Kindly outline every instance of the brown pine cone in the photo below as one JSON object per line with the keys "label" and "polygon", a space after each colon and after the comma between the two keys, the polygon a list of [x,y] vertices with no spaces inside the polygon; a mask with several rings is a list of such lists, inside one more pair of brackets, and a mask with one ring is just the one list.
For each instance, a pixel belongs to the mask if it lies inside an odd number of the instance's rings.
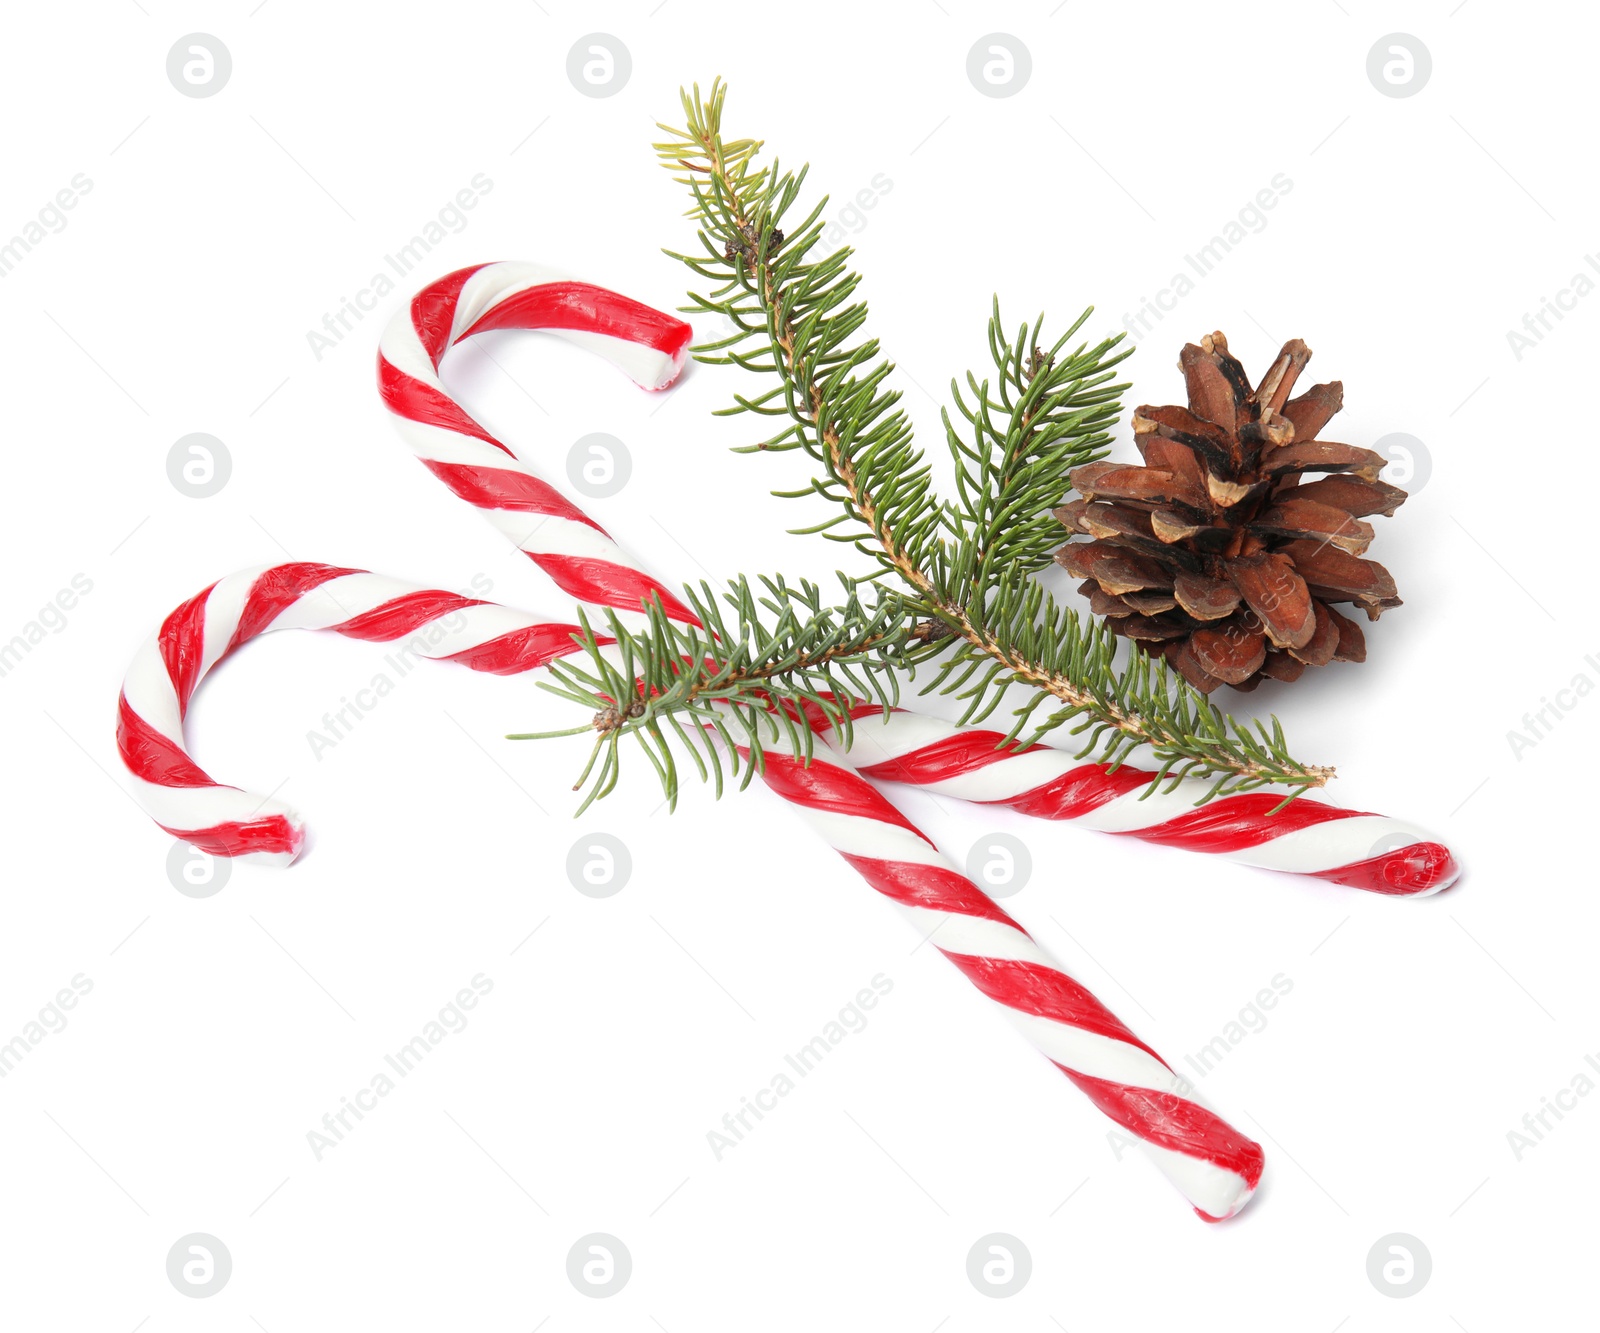
{"label": "brown pine cone", "polygon": [[[1315,438],[1342,405],[1341,383],[1319,384],[1292,400],[1288,396],[1312,353],[1300,339],[1286,343],[1262,381],[1253,390],[1220,331],[1182,349],[1180,360],[1190,406],[1139,407],[1131,420],[1144,465],[1098,462],[1074,469],[1070,480],[1082,497],[1053,512],[1071,532],[1089,537],[1058,550],[1056,560],[1081,578],[1093,611],[1148,653],[1162,656],[1196,688],[1208,693],[1223,683],[1250,691],[1265,677],[1292,682],[1309,666],[1365,659],[1364,634],[1332,603],[1355,603],[1373,620],[1401,601],[1385,567],[1361,558],[1374,534],[1364,515],[1392,515],[1407,495],[1377,478],[1387,459],[1373,451]],[[1306,473],[1331,474],[1301,484]]]}

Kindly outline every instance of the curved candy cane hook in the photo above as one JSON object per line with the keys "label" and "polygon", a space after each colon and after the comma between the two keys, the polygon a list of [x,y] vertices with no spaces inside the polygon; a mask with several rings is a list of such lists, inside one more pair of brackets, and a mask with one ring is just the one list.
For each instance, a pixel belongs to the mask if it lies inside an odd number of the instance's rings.
{"label": "curved candy cane hook", "polygon": [[203,677],[242,644],[264,632],[283,629],[323,629],[354,638],[387,643],[417,637],[417,653],[497,674],[519,674],[575,650],[576,625],[546,622],[524,612],[358,570],[307,561],[250,568],[222,578],[176,608],[140,649],[128,671],[118,705],[117,747],[139,803],[164,830],[212,854],[267,864],[289,865],[304,848],[304,821],[284,802],[216,782],[187,754],[183,725],[189,702]]}
{"label": "curved candy cane hook", "polygon": [[606,289],[571,280],[539,265],[504,261],[459,270],[427,286],[391,320],[381,340],[377,364],[380,391],[400,433],[424,465],[455,494],[474,506],[576,601],[612,607],[641,624],[639,603],[653,594],[671,618],[693,624],[695,618],[673,593],[626,557],[603,527],[543,480],[465,411],[444,386],[437,371],[446,352],[461,340],[489,330],[521,329],[551,332],[607,359],[646,389],[664,389],[682,370],[692,333],[690,325]]}

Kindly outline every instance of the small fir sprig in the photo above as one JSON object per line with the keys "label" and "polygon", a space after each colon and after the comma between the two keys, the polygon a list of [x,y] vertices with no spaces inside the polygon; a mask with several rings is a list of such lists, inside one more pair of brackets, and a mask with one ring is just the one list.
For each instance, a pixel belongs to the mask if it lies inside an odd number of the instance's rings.
{"label": "small fir sprig", "polygon": [[686,599],[700,626],[674,622],[652,601],[645,631],[629,631],[613,610],[597,630],[581,607],[579,640],[586,653],[550,663],[540,688],[586,706],[601,705],[589,722],[563,731],[512,735],[509,739],[541,739],[594,732],[594,748],[574,788],[589,787],[578,813],[614,789],[620,775],[620,741],[631,735],[653,765],[674,808],[680,786],[676,751],[687,752],[702,781],[713,780],[719,797],[724,787],[724,761],[743,787],[761,767],[763,748],[781,739],[808,762],[813,751],[813,722],[827,722],[848,743],[853,701],[872,700],[887,711],[899,701],[897,666],[908,666],[907,651],[919,641],[901,598],[884,589],[846,586],[841,604],[827,607],[818,586],[762,576],[759,591],[741,577],[718,597],[707,583],[685,589]]}
{"label": "small fir sprig", "polygon": [[[1035,577],[1065,536],[1049,512],[1066,496],[1068,470],[1103,456],[1126,384],[1112,383],[1121,337],[1069,347],[1091,312],[1047,344],[1040,320],[1008,336],[996,305],[987,326],[993,376],[950,385],[956,416],[942,414],[956,477],[955,498],[941,501],[876,339],[862,334],[868,316],[848,247],[813,257],[825,227],[825,196],[793,224],[807,173],[757,165],[760,141],[723,139],[721,124],[727,88],[718,80],[704,99],[698,87],[682,96],[686,122],[656,152],[691,194],[700,250],[674,256],[710,288],[690,293],[685,312],[725,316],[734,332],[693,349],[702,363],[735,366],[768,382],[721,412],[773,418],[779,428],[742,452],[805,452],[818,471],[806,486],[773,494],[823,500],[836,512],[797,531],[849,544],[869,559],[865,572],[842,576],[847,598],[827,608],[810,584],[799,595],[775,579],[762,600],[739,580],[722,599],[732,613],[700,633],[653,614],[645,631],[629,632],[609,616],[623,665],[606,663],[586,622],[589,667],[558,666],[558,694],[601,706],[589,801],[613,788],[621,736],[636,735],[674,796],[678,786],[669,735],[721,780],[715,732],[728,753],[746,752],[745,782],[761,759],[757,736],[786,735],[797,756],[810,756],[811,731],[793,720],[815,709],[847,731],[849,699],[894,700],[899,673],[940,658],[928,686],[965,701],[964,723],[987,719],[1017,683],[1033,692],[1014,712],[1005,743],[1028,744],[1063,726],[1082,739],[1080,755],[1115,767],[1146,746],[1159,766],[1150,791],[1189,776],[1210,780],[1202,799],[1282,783],[1292,797],[1327,782],[1333,770],[1293,759],[1276,718],[1247,724],[1229,717],[1154,659],[1133,651],[1122,656],[1105,623],[1057,602]],[[870,604],[859,595],[867,584],[880,588]],[[704,589],[696,613],[711,609]]]}

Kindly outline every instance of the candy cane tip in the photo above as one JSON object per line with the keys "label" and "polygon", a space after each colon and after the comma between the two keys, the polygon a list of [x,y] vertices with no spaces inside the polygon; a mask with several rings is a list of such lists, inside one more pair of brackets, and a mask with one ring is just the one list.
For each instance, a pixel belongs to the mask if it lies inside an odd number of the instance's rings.
{"label": "candy cane tip", "polygon": [[297,848],[291,851],[278,853],[260,852],[245,853],[233,858],[236,863],[267,867],[271,869],[286,869],[297,860],[303,848]]}
{"label": "candy cane tip", "polygon": [[1253,1152],[1247,1161],[1238,1165],[1234,1171],[1215,1181],[1212,1188],[1190,1199],[1196,1215],[1206,1223],[1217,1223],[1229,1220],[1244,1210],[1255,1196],[1265,1168],[1265,1157],[1258,1145],[1250,1144]]}
{"label": "candy cane tip", "polygon": [[169,834],[212,856],[227,858],[237,863],[286,868],[294,863],[306,848],[306,827],[297,814],[282,805],[275,812],[245,821],[222,822],[203,829],[183,829],[160,825]]}
{"label": "candy cane tip", "polygon": [[1210,1206],[1205,1208],[1190,1201],[1198,1218],[1208,1223],[1219,1223],[1237,1216],[1249,1203],[1255,1194],[1262,1174],[1263,1159],[1258,1156],[1253,1167],[1245,1174],[1233,1176],[1231,1192],[1225,1187],[1207,1192],[1206,1201]]}
{"label": "candy cane tip", "polygon": [[1248,1203],[1253,1196],[1254,1191],[1249,1191],[1227,1211],[1219,1215],[1212,1214],[1198,1207],[1193,1210],[1202,1221],[1215,1224],[1226,1221],[1237,1215]]}
{"label": "candy cane tip", "polygon": [[661,353],[659,365],[651,367],[653,374],[646,372],[643,377],[635,379],[642,387],[652,392],[661,392],[671,387],[680,376],[687,362],[689,349],[687,343],[672,354]]}
{"label": "candy cane tip", "polygon": [[1437,842],[1419,841],[1355,863],[1320,872],[1320,877],[1349,886],[1391,896],[1408,897],[1427,897],[1442,891],[1455,883],[1461,874],[1461,866],[1447,847]]}

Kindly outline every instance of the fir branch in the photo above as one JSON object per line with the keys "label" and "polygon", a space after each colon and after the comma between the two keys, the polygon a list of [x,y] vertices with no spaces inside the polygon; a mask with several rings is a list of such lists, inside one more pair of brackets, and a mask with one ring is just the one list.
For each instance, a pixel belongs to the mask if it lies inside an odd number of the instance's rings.
{"label": "fir branch", "polygon": [[1014,342],[1006,342],[997,298],[986,330],[998,386],[995,395],[970,372],[966,378],[973,403],[969,406],[957,381],[951,381],[951,398],[974,435],[971,444],[964,440],[945,409],[941,414],[956,473],[957,504],[949,508],[949,530],[955,544],[973,544],[974,593],[990,588],[1001,571],[1014,564],[1030,574],[1048,566],[1062,542],[1062,526],[1050,513],[1069,493],[1068,471],[1104,456],[1126,384],[1111,384],[1111,368],[1132,352],[1110,355],[1119,339],[1106,340],[1092,349],[1063,350],[1089,317],[1088,310],[1048,349],[1039,342],[1044,317],[1020,329]]}
{"label": "fir branch", "polygon": [[785,425],[750,451],[803,449],[822,470],[809,487],[779,495],[819,495],[843,512],[806,530],[855,545],[878,565],[869,578],[895,574],[906,586],[907,604],[961,641],[930,686],[965,697],[969,722],[991,714],[1011,682],[1039,691],[1017,714],[1010,738],[1019,740],[1042,703],[1051,707],[1026,740],[1076,721],[1073,733],[1087,736],[1082,752],[1115,767],[1141,745],[1152,748],[1163,776],[1210,778],[1209,797],[1281,782],[1298,791],[1325,784],[1333,772],[1292,758],[1276,719],[1251,726],[1232,719],[1153,659],[1132,651],[1121,665],[1107,627],[1055,602],[1032,577],[1065,538],[1047,512],[1065,491],[1067,469],[1100,454],[1123,385],[1110,385],[1116,339],[1064,353],[1089,311],[1048,349],[1039,341],[1042,321],[1007,341],[996,306],[988,331],[998,390],[968,375],[969,402],[953,384],[956,409],[974,433],[970,445],[944,416],[957,474],[956,503],[939,503],[876,339],[860,336],[868,315],[846,247],[813,261],[809,255],[822,236],[825,196],[787,233],[781,225],[798,201],[807,172],[755,167],[760,141],[722,139],[726,87],[718,80],[704,99],[697,88],[681,96],[687,124],[655,149],[691,192],[702,254],[673,256],[715,286],[705,294],[690,292],[687,312],[725,315],[737,332],[696,350],[697,359],[775,377],[776,384],[723,410],[785,417]]}
{"label": "fir branch", "polygon": [[812,259],[824,231],[825,196],[793,224],[807,172],[757,166],[760,141],[721,137],[726,87],[718,80],[707,98],[684,92],[685,125],[656,151],[690,193],[700,249],[674,256],[710,287],[690,294],[686,312],[722,315],[734,331],[692,349],[702,363],[736,366],[769,382],[721,412],[775,419],[776,429],[740,452],[805,452],[818,470],[807,486],[774,495],[825,500],[832,515],[795,530],[850,545],[870,560],[867,573],[842,577],[844,601],[825,607],[816,586],[762,578],[762,594],[741,578],[717,598],[706,584],[688,594],[703,630],[672,622],[655,606],[644,631],[630,631],[608,611],[604,638],[583,619],[584,658],[556,662],[547,690],[600,710],[592,718],[595,745],[579,785],[591,784],[581,809],[616,786],[623,738],[635,738],[675,801],[680,750],[722,791],[724,759],[743,784],[760,768],[763,746],[783,739],[802,760],[811,757],[812,721],[831,723],[847,744],[854,700],[892,707],[902,674],[941,658],[927,687],[965,701],[965,723],[989,718],[1015,683],[1032,691],[1013,716],[1005,744],[1028,744],[1061,727],[1083,740],[1079,755],[1115,767],[1148,746],[1159,767],[1149,792],[1191,776],[1210,780],[1204,799],[1278,783],[1290,788],[1287,800],[1330,779],[1333,770],[1296,761],[1276,720],[1246,724],[1229,717],[1153,658],[1120,648],[1105,623],[1057,602],[1035,577],[1067,537],[1050,512],[1066,496],[1069,469],[1103,456],[1126,384],[1112,383],[1121,337],[1068,347],[1092,312],[1047,344],[1041,318],[1010,337],[996,304],[987,329],[993,375],[951,384],[955,415],[942,414],[956,476],[955,499],[940,500],[876,340],[863,334],[867,313],[847,247]]}
{"label": "fir branch", "polygon": [[591,783],[578,813],[614,789],[620,773],[620,744],[630,736],[650,759],[674,807],[680,786],[676,750],[687,753],[702,780],[712,780],[720,797],[724,784],[723,762],[743,786],[761,768],[763,747],[782,738],[799,758],[811,759],[814,725],[829,725],[848,744],[855,701],[870,700],[887,712],[899,701],[899,674],[915,641],[903,600],[891,591],[873,587],[869,602],[851,585],[838,606],[825,606],[819,587],[806,581],[794,588],[780,576],[760,578],[760,592],[742,577],[717,597],[707,583],[684,590],[699,626],[674,622],[652,601],[645,631],[630,631],[610,609],[598,631],[580,607],[578,640],[585,654],[549,663],[541,689],[589,707],[600,706],[589,725],[557,732],[516,734],[507,739],[541,739],[594,731],[595,745],[574,790]]}

